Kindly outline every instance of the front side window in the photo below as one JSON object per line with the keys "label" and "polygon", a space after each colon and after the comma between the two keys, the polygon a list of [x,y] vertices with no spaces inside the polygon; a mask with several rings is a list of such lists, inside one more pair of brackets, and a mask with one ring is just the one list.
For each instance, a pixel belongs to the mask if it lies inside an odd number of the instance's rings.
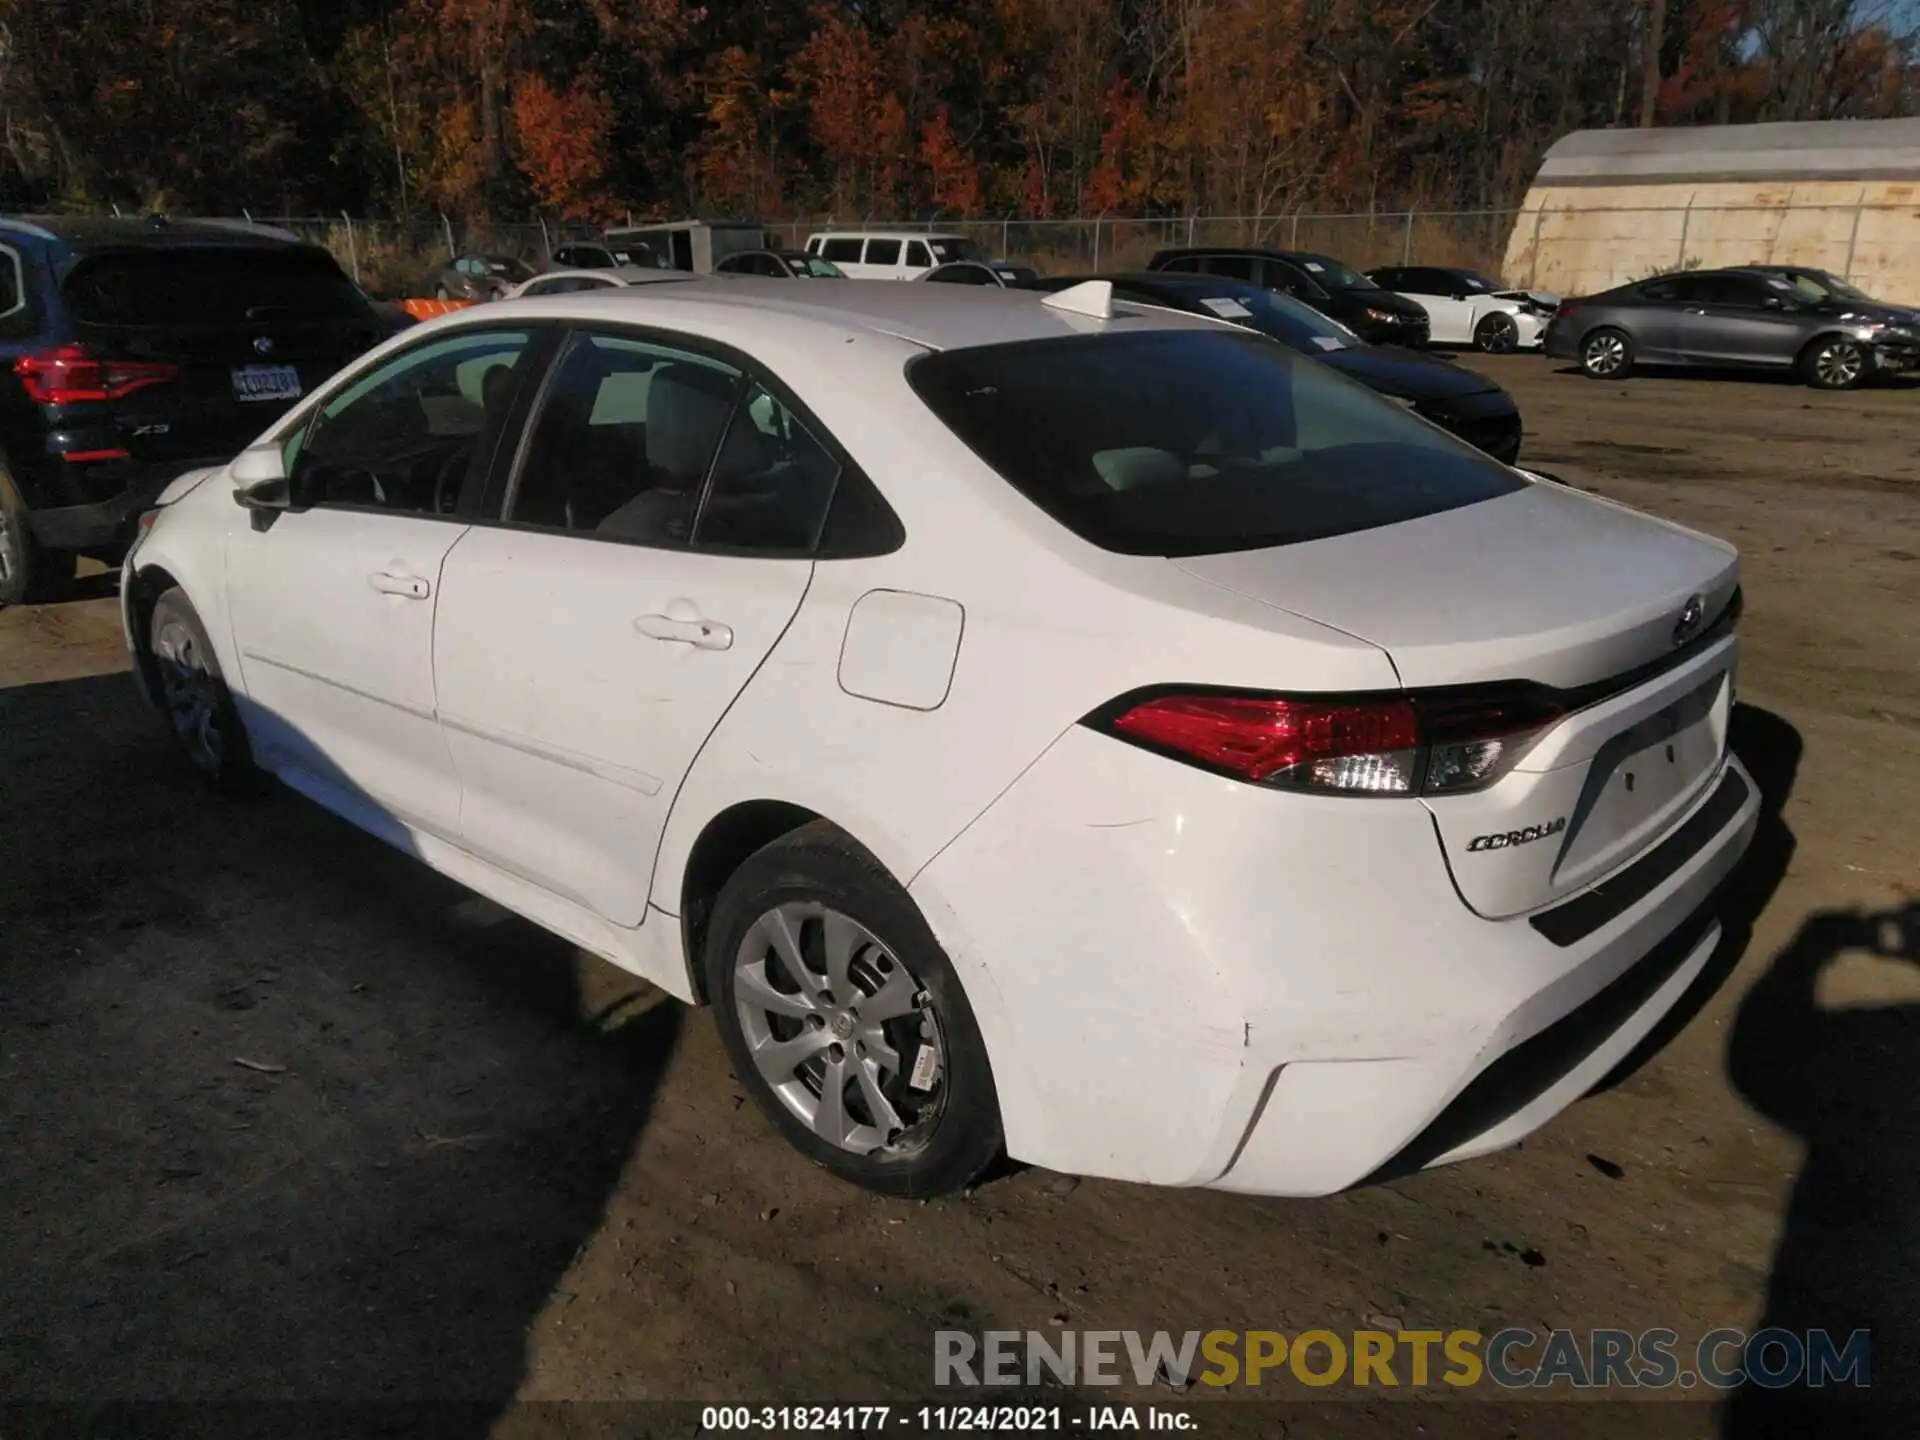
{"label": "front side window", "polygon": [[898,264],[901,251],[901,242],[896,239],[874,239],[867,242],[865,257],[865,263],[872,265],[892,266]]}
{"label": "front side window", "polygon": [[700,545],[780,551],[808,551],[817,545],[834,493],[841,465],[782,401],[757,384],[749,389],[744,407],[735,413],[716,461],[698,521],[695,539]]}
{"label": "front side window", "polygon": [[530,430],[506,513],[509,522],[648,545],[683,546],[689,541],[702,490],[726,429],[743,378],[737,370],[713,360],[643,341],[582,334],[572,340],[560,360]]}
{"label": "front side window", "polygon": [[1526,484],[1518,475],[1329,368],[1259,336],[1199,330],[1116,333],[950,350],[912,360],[906,372],[912,388],[947,426],[1008,482],[1077,535],[1106,549],[1127,554],[1196,555],[1305,542],[1415,519],[1511,493]]}
{"label": "front side window", "polygon": [[1201,263],[1199,257],[1189,256],[1174,257],[1158,268],[1178,273],[1200,273]]}
{"label": "front side window", "polygon": [[1206,273],[1232,279],[1251,282],[1254,277],[1254,262],[1250,257],[1240,256],[1214,256],[1207,260],[1205,266]]}
{"label": "front side window", "polygon": [[293,504],[369,508],[416,514],[452,514],[465,484],[485,474],[512,406],[531,339],[529,332],[464,331],[405,352],[389,360],[324,402],[308,426],[290,441],[285,452]]}
{"label": "front side window", "polygon": [[906,266],[913,268],[928,268],[932,263],[926,244],[920,241],[911,241],[906,248]]}

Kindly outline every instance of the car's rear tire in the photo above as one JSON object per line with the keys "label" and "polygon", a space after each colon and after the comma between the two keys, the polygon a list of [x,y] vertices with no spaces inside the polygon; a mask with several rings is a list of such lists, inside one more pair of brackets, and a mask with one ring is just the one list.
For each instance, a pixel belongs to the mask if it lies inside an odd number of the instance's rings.
{"label": "car's rear tire", "polygon": [[233,792],[250,789],[259,779],[244,726],[231,692],[225,682],[207,632],[183,591],[176,587],[165,591],[154,604],[147,628],[147,644],[158,697],[176,744],[190,765],[218,790]]}
{"label": "car's rear tire", "polygon": [[27,504],[7,471],[0,467],[0,608],[21,603],[41,603],[59,599],[71,590],[77,563],[73,554],[45,550],[35,539],[30,528]]}
{"label": "car's rear tire", "polygon": [[1602,327],[1587,334],[1581,341],[1578,358],[1581,371],[1590,378],[1602,380],[1624,379],[1631,373],[1634,363],[1632,341],[1623,331],[1612,327]]}
{"label": "car's rear tire", "polygon": [[913,1198],[953,1192],[975,1180],[1002,1152],[1002,1134],[997,1097],[984,1043],[954,969],[910,897],[867,852],[831,824],[817,821],[776,840],[746,860],[721,890],[708,928],[704,960],[709,995],[735,1073],[782,1134],[806,1157],[846,1180],[879,1193]]}
{"label": "car's rear tire", "polygon": [[1862,383],[1870,371],[1870,358],[1865,346],[1848,336],[1830,335],[1817,338],[1801,355],[1800,370],[1805,383],[1816,389],[1839,391],[1854,389]]}
{"label": "car's rear tire", "polygon": [[1519,333],[1517,324],[1511,315],[1504,312],[1494,312],[1483,317],[1476,326],[1473,337],[1476,348],[1484,353],[1495,354],[1511,353],[1518,348]]}

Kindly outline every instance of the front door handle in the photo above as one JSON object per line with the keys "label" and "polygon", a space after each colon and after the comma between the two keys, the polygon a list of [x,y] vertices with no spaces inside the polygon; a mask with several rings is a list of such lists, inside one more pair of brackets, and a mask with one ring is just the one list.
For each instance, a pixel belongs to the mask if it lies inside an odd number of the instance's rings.
{"label": "front door handle", "polygon": [[384,572],[376,572],[368,577],[370,585],[376,592],[420,600],[426,600],[431,592],[430,583],[425,579],[417,576]]}
{"label": "front door handle", "polygon": [[664,614],[649,614],[638,617],[634,622],[635,629],[642,634],[660,641],[688,644],[700,649],[722,651],[731,648],[734,637],[731,627],[718,622],[702,619],[678,619]]}

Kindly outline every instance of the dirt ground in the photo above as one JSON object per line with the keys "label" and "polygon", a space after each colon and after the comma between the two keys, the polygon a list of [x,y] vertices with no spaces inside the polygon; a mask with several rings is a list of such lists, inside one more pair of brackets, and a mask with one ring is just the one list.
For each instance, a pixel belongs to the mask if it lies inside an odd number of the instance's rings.
{"label": "dirt ground", "polygon": [[[1920,667],[1920,389],[1829,396],[1782,384],[1655,378],[1602,386],[1516,356],[1483,363],[1522,404],[1528,461],[1587,488],[1730,538],[1744,549],[1748,605],[1736,740],[1772,806],[1712,971],[1630,1071],[1514,1152],[1321,1201],[1278,1201],[1143,1188],[1013,1169],[964,1198],[916,1204],[870,1198],[809,1169],[742,1099],[706,1015],[681,1011],[290,796],[218,803],[181,771],[127,682],[107,576],[88,600],[0,614],[0,1400],[74,1407],[0,1412],[0,1434],[234,1434],[264,1415],[273,1433],[692,1433],[698,1413],[540,1401],[869,1402],[930,1397],[934,1329],[1553,1328],[1875,1327],[1875,1393],[1920,1400]],[[1203,1433],[1759,1436],[1778,1415],[1671,1395],[1631,1404],[1381,1401],[1375,1392],[1286,1392],[1319,1408],[1124,1387],[1099,1399],[1192,1404]],[[1854,1410],[1841,1433],[1920,1434],[1920,1410]],[[307,1402],[252,1411],[113,1409],[113,1401]]]}

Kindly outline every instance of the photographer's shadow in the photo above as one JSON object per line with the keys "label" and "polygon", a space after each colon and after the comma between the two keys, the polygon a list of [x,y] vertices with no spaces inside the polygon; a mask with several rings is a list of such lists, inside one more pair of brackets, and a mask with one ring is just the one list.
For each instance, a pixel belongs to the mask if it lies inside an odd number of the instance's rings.
{"label": "photographer's shadow", "polygon": [[1818,1000],[1819,977],[1843,956],[1860,955],[1920,970],[1920,902],[1885,913],[1825,911],[1811,916],[1742,1001],[1728,1042],[1729,1075],[1745,1100],[1773,1122],[1794,1132],[1806,1147],[1805,1165],[1793,1191],[1773,1269],[1762,1325],[1795,1331],[1826,1330],[1841,1347],[1851,1331],[1872,1330],[1871,1388],[1864,1397],[1852,1386],[1741,1391],[1728,1406],[1724,1434],[1731,1440],[1810,1435],[1815,1425],[1839,1422],[1847,1436],[1912,1436],[1920,1422],[1920,1264],[1920,1002],[1833,1009]]}

